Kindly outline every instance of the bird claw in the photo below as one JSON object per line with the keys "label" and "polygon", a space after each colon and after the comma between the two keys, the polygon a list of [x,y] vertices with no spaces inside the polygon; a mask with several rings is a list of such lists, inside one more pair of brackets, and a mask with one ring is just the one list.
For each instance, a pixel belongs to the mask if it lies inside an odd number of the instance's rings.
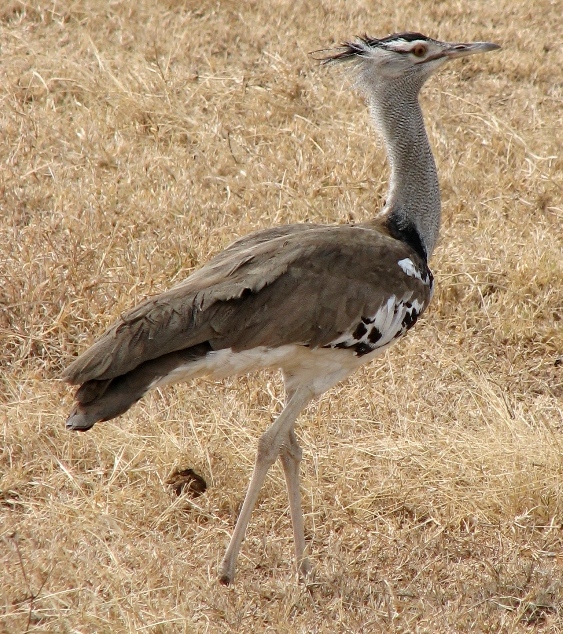
{"label": "bird claw", "polygon": [[299,581],[306,584],[311,580],[313,569],[311,564],[308,558],[304,557],[298,564],[298,569]]}

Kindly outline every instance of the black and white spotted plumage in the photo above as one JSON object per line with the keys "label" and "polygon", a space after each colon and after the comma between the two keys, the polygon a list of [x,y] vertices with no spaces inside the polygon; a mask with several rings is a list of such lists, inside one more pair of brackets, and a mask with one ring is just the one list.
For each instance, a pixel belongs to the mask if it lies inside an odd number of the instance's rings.
{"label": "black and white spotted plumage", "polygon": [[326,347],[341,349],[352,349],[357,356],[363,356],[377,350],[382,350],[388,347],[397,339],[405,334],[415,323],[427,306],[415,300],[409,301],[392,296],[374,317],[363,317],[351,333],[346,333]]}

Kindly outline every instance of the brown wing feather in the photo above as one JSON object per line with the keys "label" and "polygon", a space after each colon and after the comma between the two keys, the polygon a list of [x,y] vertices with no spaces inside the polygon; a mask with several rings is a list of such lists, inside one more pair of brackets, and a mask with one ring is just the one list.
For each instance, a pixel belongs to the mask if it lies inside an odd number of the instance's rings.
{"label": "brown wing feather", "polygon": [[[71,384],[79,384],[93,379],[104,380],[125,374],[145,361],[207,341],[215,335],[210,321],[217,311],[217,302],[228,303],[248,293],[256,293],[285,272],[291,260],[295,256],[279,238],[264,241],[255,233],[257,240],[241,240],[239,248],[233,244],[177,286],[159,295],[148,299],[122,315],[118,321],[109,328],[95,344],[79,357],[64,371],[62,378]],[[224,308],[229,312],[230,305]]]}
{"label": "brown wing feather", "polygon": [[422,272],[427,266],[407,245],[381,234],[352,227],[329,228],[322,240],[312,234],[299,236],[300,248],[304,250],[310,239],[315,248],[309,257],[296,257],[287,270],[259,292],[232,302],[228,306],[220,305],[210,321],[216,336],[209,341],[214,349],[231,347],[235,350],[249,349],[258,346],[275,347],[291,343],[305,344],[315,348],[326,345],[358,324],[363,316],[371,316],[394,295],[398,298],[412,295],[426,306],[430,298],[430,287],[419,279],[406,275],[397,263],[408,256]]}
{"label": "brown wing feather", "polygon": [[430,291],[421,281],[404,274],[397,264],[399,259],[409,257],[422,270],[426,266],[406,244],[366,227],[294,225],[260,232],[237,241],[176,287],[144,302],[123,315],[93,346],[71,364],[62,377],[70,383],[79,384],[93,379],[104,380],[125,374],[146,361],[205,342],[213,349],[232,348],[239,351],[263,345],[274,347],[291,343],[319,346],[325,345],[347,330],[364,315],[373,314],[392,295],[400,296],[415,292],[423,301]]}

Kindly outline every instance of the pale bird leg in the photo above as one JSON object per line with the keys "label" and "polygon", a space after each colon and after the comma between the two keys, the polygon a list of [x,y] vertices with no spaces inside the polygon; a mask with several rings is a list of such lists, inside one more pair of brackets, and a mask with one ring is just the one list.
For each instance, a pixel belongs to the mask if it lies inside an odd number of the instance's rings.
{"label": "pale bird leg", "polygon": [[[288,438],[297,417],[314,396],[313,392],[307,387],[298,387],[279,416],[259,439],[255,466],[245,499],[230,542],[221,565],[219,578],[221,583],[228,585],[233,581],[234,577],[236,561],[252,512],[258,498],[260,490],[270,467],[280,454],[283,444]],[[301,516],[301,536],[303,533]]]}
{"label": "pale bird leg", "polygon": [[284,442],[281,449],[280,456],[285,476],[288,493],[290,511],[293,528],[295,547],[295,554],[300,578],[305,579],[311,570],[311,566],[309,561],[305,556],[305,550],[304,521],[301,501],[299,471],[300,464],[302,457],[302,452],[292,427],[289,432],[288,437]]}

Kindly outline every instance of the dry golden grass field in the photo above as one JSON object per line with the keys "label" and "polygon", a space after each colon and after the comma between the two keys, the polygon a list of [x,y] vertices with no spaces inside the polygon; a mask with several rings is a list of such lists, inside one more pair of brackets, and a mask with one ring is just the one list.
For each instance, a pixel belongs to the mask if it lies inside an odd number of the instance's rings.
{"label": "dry golden grass field", "polygon": [[[563,632],[563,283],[562,246],[563,12],[560,0],[295,1],[173,0],[3,0],[0,4],[0,350],[0,632],[151,633]],[[436,296],[426,316],[403,342],[310,406],[296,428],[303,448],[302,481],[307,538],[316,573],[307,588],[297,582],[285,485],[278,464],[271,470],[242,548],[235,585],[219,586],[216,575],[252,470],[257,439],[281,407],[282,386],[278,375],[265,373],[217,383],[203,380],[154,392],[125,415],[81,435],[64,431],[73,391],[58,379],[61,370],[129,306],[176,283],[235,238],[261,227],[294,222],[334,223],[366,220],[382,206],[388,175],[384,153],[361,98],[352,91],[340,68],[319,66],[308,52],[366,32],[379,37],[396,30],[417,30],[445,40],[492,40],[504,46],[500,52],[453,62],[424,87],[422,102],[441,180],[444,214],[442,236],[432,263],[437,282]],[[192,468],[209,484],[204,496],[177,495],[167,482],[174,470]]]}

